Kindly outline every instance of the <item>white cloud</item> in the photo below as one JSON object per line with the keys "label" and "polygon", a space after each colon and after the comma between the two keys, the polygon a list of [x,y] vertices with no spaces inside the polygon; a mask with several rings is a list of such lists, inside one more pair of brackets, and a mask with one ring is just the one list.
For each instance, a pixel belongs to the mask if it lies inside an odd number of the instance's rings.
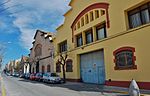
{"label": "white cloud", "polygon": [[[62,23],[63,19],[63,15],[67,10],[69,7],[67,6],[70,0],[11,0],[11,2],[7,3],[5,7],[6,7],[15,6],[13,7],[11,7],[9,10],[10,13],[17,12],[19,13],[14,14],[10,15],[16,18],[14,19],[13,23],[14,25],[19,28],[20,32],[21,32],[20,41],[23,47],[27,48],[28,50],[31,46],[32,47],[33,36],[34,36],[36,29],[46,30],[47,31],[51,31],[55,30],[55,28],[59,25],[61,25],[58,23]],[[16,6],[13,5],[18,5]]]}

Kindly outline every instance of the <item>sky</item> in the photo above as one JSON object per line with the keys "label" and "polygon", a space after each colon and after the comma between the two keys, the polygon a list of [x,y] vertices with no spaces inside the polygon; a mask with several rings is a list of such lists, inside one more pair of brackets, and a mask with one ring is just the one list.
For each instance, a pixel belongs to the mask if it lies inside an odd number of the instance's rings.
{"label": "sky", "polygon": [[30,51],[28,50],[32,47],[33,37],[37,29],[42,30],[46,32],[56,32],[56,28],[63,23],[64,19],[63,14],[70,8],[68,5],[70,1],[71,0],[0,0],[0,47],[3,46],[4,52],[3,64],[7,64],[9,61],[14,60],[21,58],[22,55],[27,56],[29,53]]}

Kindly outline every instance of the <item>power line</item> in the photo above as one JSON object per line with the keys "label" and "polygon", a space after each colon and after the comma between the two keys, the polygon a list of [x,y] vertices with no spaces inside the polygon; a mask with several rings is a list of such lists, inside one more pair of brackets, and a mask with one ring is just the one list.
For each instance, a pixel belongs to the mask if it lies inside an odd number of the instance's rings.
{"label": "power line", "polygon": [[[0,13],[2,13],[14,7],[20,6],[22,4],[15,4],[17,5],[13,5],[11,6],[0,10]],[[13,0],[7,0],[6,2],[0,3],[0,7],[12,1]],[[20,9],[20,11],[10,12],[9,15],[15,14],[23,11],[21,11]]]}
{"label": "power line", "polygon": [[0,14],[1,13],[5,11],[14,7],[20,6],[20,4],[16,4],[18,5],[14,5],[6,8],[2,10],[0,10]]}
{"label": "power line", "polygon": [[7,3],[11,2],[11,0],[7,0],[7,1],[0,4],[0,6],[2,6],[6,4]]}

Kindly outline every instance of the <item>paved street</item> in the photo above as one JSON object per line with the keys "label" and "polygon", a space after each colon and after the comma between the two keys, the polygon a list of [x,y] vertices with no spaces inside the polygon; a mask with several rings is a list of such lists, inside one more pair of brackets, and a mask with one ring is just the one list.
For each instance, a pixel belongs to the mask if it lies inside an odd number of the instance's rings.
{"label": "paved street", "polygon": [[[7,96],[113,96],[122,95],[119,93],[112,93],[108,91],[104,91],[102,87],[94,85],[93,86],[91,85],[79,83],[73,83],[69,82],[65,84],[47,84],[41,83],[34,81],[26,80],[9,76],[3,76],[3,82],[5,85],[6,90],[7,94]],[[103,91],[105,92],[102,92]]]}

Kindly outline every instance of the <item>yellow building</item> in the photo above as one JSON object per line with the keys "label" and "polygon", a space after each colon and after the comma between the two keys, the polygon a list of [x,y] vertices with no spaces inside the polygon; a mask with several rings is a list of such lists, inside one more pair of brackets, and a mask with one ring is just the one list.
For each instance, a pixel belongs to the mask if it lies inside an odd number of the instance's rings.
{"label": "yellow building", "polygon": [[150,0],[72,0],[69,5],[71,8],[68,12],[64,14],[65,18],[64,24],[63,24],[57,28],[57,33],[56,38],[54,41],[56,53],[54,67],[55,71],[62,75],[62,70],[60,70],[60,65],[56,62],[58,61],[59,53],[66,53],[67,51],[68,57],[66,68],[66,76],[68,80],[76,81],[80,81],[88,83],[106,84],[107,85],[128,87],[131,80],[134,79],[137,81],[140,88],[150,89],[150,77],[148,74],[150,73],[149,66],[150,68],[149,59],[150,55],[149,53],[150,45],[146,42],[150,42],[150,31],[149,33],[150,27]]}

